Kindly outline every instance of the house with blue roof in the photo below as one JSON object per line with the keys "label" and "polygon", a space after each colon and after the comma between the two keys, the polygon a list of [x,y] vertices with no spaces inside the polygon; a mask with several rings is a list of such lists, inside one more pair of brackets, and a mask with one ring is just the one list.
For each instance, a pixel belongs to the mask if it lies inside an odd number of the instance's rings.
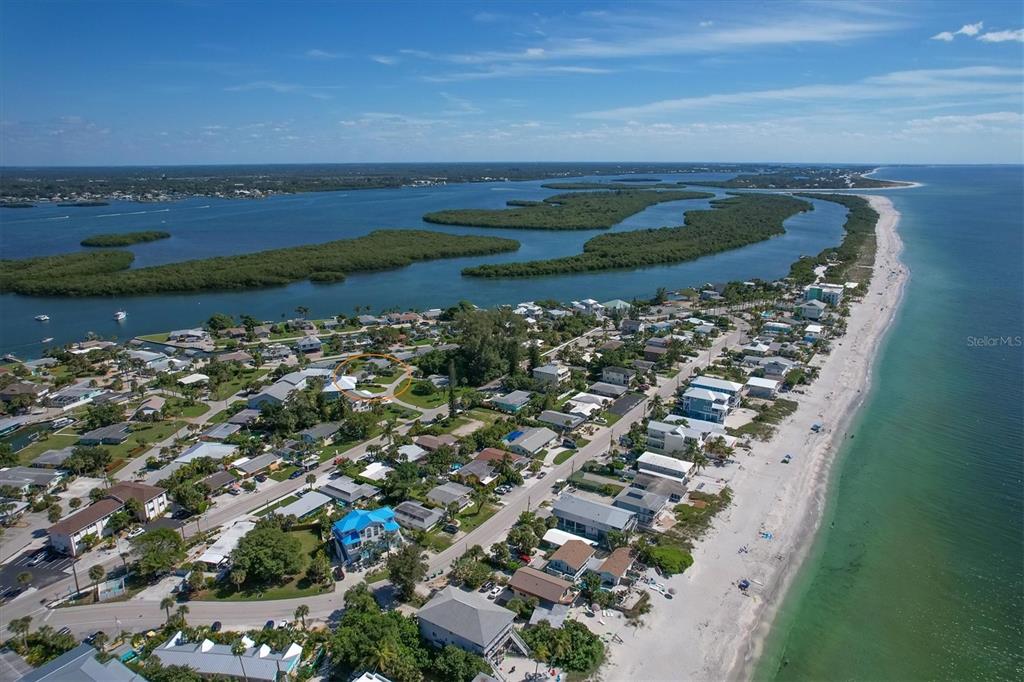
{"label": "house with blue roof", "polygon": [[389,506],[371,510],[353,510],[332,525],[332,536],[337,555],[347,564],[367,558],[372,558],[400,546],[403,540],[394,512]]}

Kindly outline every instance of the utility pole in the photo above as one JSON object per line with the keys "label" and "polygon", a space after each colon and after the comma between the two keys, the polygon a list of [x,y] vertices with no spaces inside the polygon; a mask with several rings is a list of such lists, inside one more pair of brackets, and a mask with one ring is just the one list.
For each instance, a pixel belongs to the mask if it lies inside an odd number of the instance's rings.
{"label": "utility pole", "polygon": [[72,565],[74,580],[76,588],[76,594],[81,592],[78,579],[77,572],[77,558],[73,560]]}

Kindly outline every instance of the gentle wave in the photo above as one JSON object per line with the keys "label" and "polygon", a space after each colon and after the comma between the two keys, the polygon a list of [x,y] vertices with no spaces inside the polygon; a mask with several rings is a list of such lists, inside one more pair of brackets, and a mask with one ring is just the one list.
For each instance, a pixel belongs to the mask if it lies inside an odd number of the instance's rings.
{"label": "gentle wave", "polygon": [[169,207],[168,208],[150,211],[144,211],[130,212],[110,214],[102,214],[96,217],[112,217],[130,215],[140,215],[154,213],[159,213],[168,212],[170,211]]}

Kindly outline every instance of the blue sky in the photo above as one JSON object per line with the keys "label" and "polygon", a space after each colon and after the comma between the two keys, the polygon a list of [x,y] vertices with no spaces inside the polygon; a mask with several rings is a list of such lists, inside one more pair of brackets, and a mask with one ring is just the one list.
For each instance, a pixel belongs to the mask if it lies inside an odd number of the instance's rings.
{"label": "blue sky", "polygon": [[894,163],[1021,163],[1024,145],[1024,14],[1020,2],[704,2],[562,3],[380,2],[325,3],[219,2],[59,2],[2,0],[0,11],[0,161],[5,165],[523,160],[778,161]]}

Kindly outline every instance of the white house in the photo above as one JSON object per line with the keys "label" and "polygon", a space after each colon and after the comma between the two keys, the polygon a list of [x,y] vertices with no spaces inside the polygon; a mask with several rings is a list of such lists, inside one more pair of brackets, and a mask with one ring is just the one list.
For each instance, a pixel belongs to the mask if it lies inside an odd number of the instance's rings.
{"label": "white house", "polygon": [[553,364],[549,364],[537,367],[533,371],[533,378],[538,381],[546,385],[557,385],[571,377],[569,368],[561,365]]}
{"label": "white house", "polygon": [[780,382],[776,380],[758,377],[750,377],[746,383],[748,396],[767,399],[776,399]]}
{"label": "white house", "polygon": [[681,482],[685,482],[694,465],[692,462],[650,452],[644,452],[637,460],[639,471]]}

